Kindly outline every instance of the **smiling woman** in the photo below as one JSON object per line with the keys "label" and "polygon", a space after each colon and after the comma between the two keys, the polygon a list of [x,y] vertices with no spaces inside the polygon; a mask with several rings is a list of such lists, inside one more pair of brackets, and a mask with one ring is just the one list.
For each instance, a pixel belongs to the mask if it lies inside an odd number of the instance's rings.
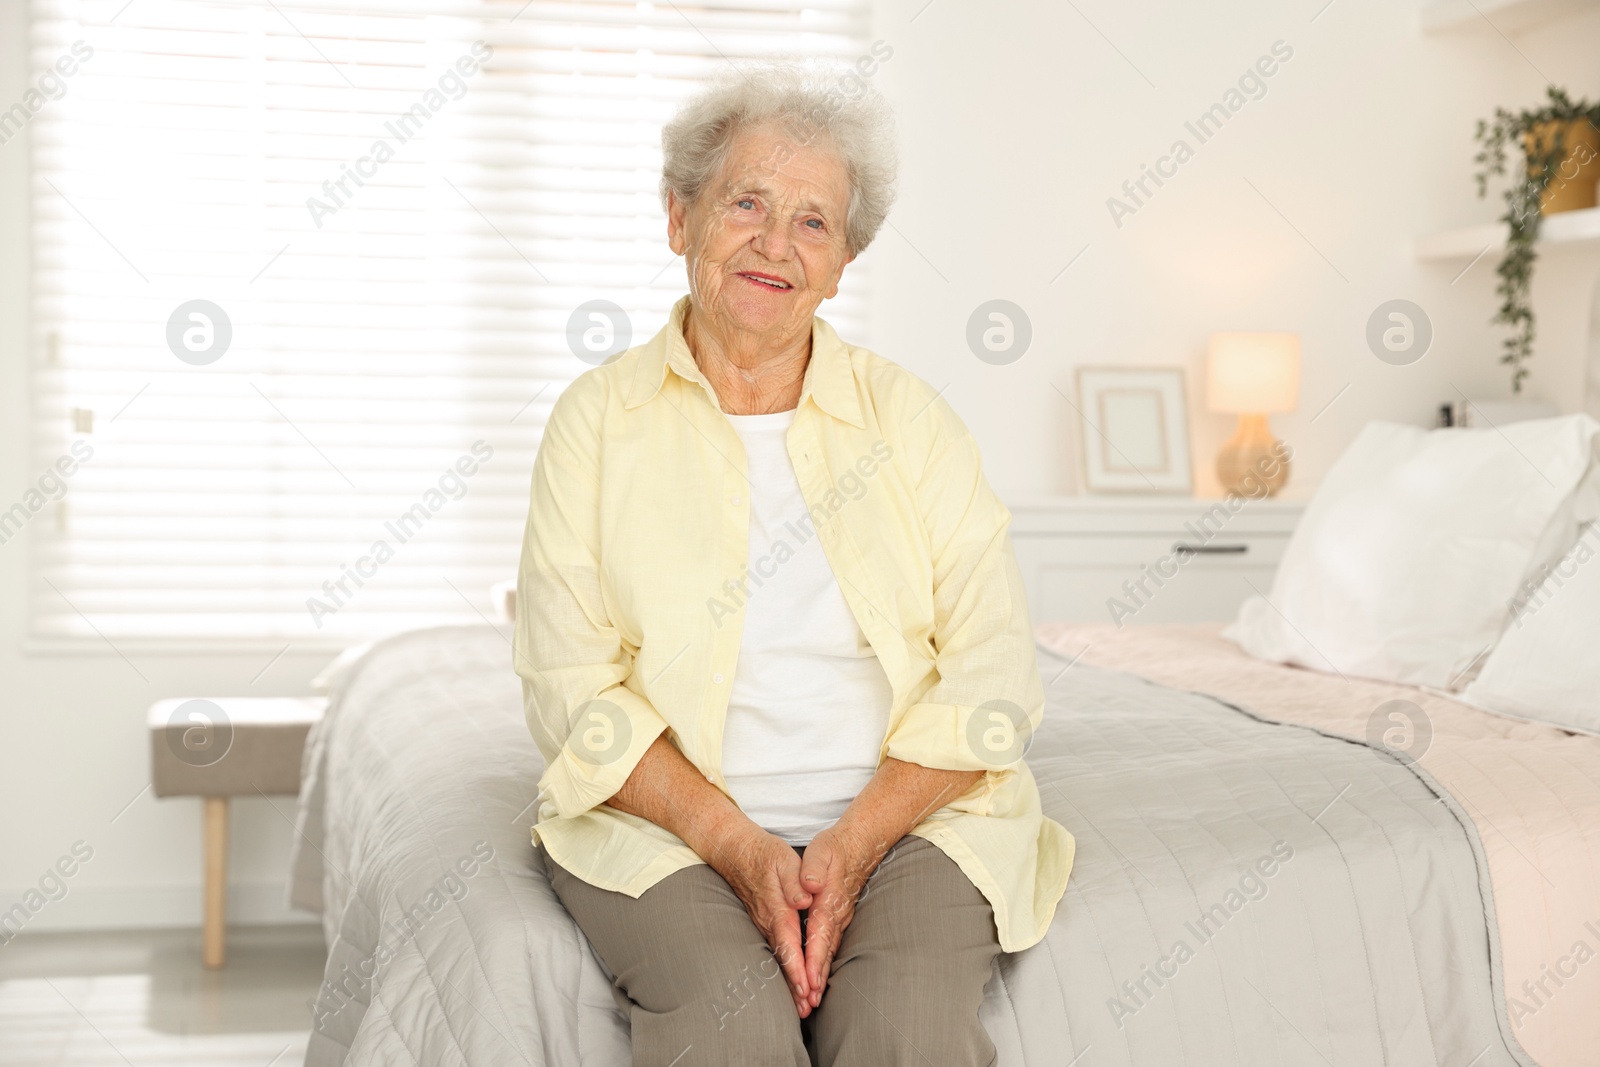
{"label": "smiling woman", "polygon": [[801,67],[770,67],[759,82],[736,75],[719,82],[682,110],[663,131],[664,164],[661,191],[672,252],[688,257],[691,310],[683,327],[690,348],[730,414],[751,415],[792,409],[797,403],[809,348],[811,319],[822,300],[835,297],[843,270],[874,238],[893,202],[896,165],[892,114],[877,94],[845,95],[843,74],[830,79]]}
{"label": "smiling woman", "polygon": [[[826,68],[777,65],[742,69],[687,103],[665,129],[662,191],[670,248],[684,257],[689,288],[660,334],[579,377],[555,403],[535,465],[518,592],[516,653],[530,728],[546,760],[535,836],[554,889],[630,1002],[634,1063],[669,1064],[693,1046],[697,1064],[806,1066],[859,1067],[938,1062],[992,1065],[996,1052],[977,1015],[996,955],[1035,944],[1048,926],[1072,865],[1072,836],[1042,814],[1038,789],[1023,759],[1044,697],[1006,511],[985,482],[973,438],[936,390],[887,359],[843,341],[815,312],[880,229],[894,196],[893,120],[884,101]],[[700,608],[733,585],[740,593],[738,626]],[[762,981],[736,1012],[723,1003],[729,985],[752,973],[785,981]],[[837,490],[873,456],[871,484],[843,507]],[[861,891],[892,850],[896,857],[867,899]]]}

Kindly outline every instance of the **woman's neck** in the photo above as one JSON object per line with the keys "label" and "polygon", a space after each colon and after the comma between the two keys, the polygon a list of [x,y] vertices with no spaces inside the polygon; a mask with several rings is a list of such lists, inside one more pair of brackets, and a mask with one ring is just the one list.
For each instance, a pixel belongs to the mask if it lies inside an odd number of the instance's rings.
{"label": "woman's neck", "polygon": [[722,332],[693,313],[692,305],[686,314],[682,331],[695,362],[712,386],[724,411],[730,414],[765,414],[797,408],[810,355],[811,332],[807,330],[793,338],[778,339],[732,331]]}

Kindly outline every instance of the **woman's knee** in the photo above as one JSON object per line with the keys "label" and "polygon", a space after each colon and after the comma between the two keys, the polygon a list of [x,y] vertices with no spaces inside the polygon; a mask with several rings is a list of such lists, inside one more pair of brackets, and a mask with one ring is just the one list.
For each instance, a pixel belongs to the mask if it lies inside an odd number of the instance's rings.
{"label": "woman's knee", "polygon": [[905,972],[851,966],[834,973],[813,1025],[821,1067],[922,1067],[931,1062],[987,1067],[995,1062],[996,1050],[980,1020],[981,988],[977,997],[959,975],[925,976],[908,980]]}
{"label": "woman's knee", "polygon": [[1000,948],[991,908],[953,861],[924,839],[907,838],[873,877],[843,938],[815,1025],[824,1067],[940,1063],[989,1064],[995,1049],[979,1021],[979,1009]]}
{"label": "woman's knee", "polygon": [[798,1014],[785,982],[769,952],[762,959],[752,960],[734,955],[702,955],[666,976],[652,976],[650,997],[633,996],[632,1021],[636,1063],[667,1063],[684,1051],[693,1048],[683,1064],[736,1067],[762,1065],[807,1067]]}
{"label": "woman's knee", "polygon": [[628,1000],[636,1064],[667,1065],[692,1048],[681,1064],[737,1067],[806,1065],[797,1012],[776,960],[732,891],[709,867],[698,865],[672,874],[636,898],[592,887],[545,857],[554,889]]}

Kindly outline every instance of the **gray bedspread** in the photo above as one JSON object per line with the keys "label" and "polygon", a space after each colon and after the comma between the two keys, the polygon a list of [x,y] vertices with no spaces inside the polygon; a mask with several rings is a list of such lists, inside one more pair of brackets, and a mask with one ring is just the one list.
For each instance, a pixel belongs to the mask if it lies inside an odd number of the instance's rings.
{"label": "gray bedspread", "polygon": [[[1458,805],[1415,769],[1369,746],[1265,720],[1211,698],[1160,687],[1126,674],[1064,663],[1041,653],[1049,706],[1028,757],[1048,813],[1078,836],[1077,864],[1051,929],[1039,946],[1000,959],[982,1011],[1004,1067],[1147,1065],[1396,1065],[1400,1067],[1528,1067],[1505,1019],[1492,904],[1480,842]],[[599,964],[534,863],[529,836],[541,760],[526,730],[507,638],[488,626],[421,630],[381,642],[335,681],[327,716],[307,746],[292,902],[322,912],[331,952],[306,1064],[622,1067],[630,1063],[627,1024]]]}

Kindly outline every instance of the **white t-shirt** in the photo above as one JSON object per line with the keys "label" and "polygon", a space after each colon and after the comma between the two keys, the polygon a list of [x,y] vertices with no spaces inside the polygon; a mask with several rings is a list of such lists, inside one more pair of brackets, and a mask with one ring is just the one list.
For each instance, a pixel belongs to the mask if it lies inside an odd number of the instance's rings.
{"label": "white t-shirt", "polygon": [[744,441],[750,485],[749,594],[739,611],[742,637],[723,735],[722,771],[731,796],[754,822],[791,844],[803,845],[836,821],[873,776],[886,733],[892,696],[890,682],[844,598],[809,515],[785,443],[795,410],[759,415],[727,415]]}

